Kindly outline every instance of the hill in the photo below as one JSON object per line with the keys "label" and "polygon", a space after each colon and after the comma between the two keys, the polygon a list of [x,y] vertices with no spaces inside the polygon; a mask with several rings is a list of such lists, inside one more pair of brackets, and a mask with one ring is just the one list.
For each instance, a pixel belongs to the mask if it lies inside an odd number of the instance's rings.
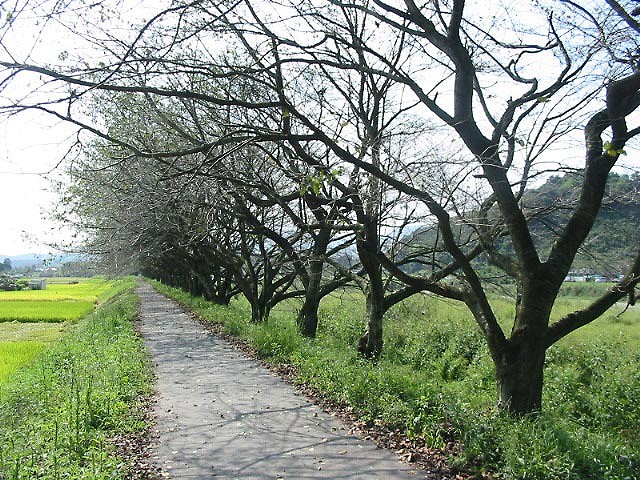
{"label": "hill", "polygon": [[0,261],[9,258],[13,269],[31,268],[58,267],[66,263],[77,261],[82,257],[76,254],[42,254],[28,253],[30,254],[14,255],[0,255]]}
{"label": "hill", "polygon": [[[640,244],[640,174],[630,175],[622,175],[612,174],[607,184],[607,190],[604,201],[593,228],[574,262],[574,269],[592,270],[597,273],[624,273]],[[559,228],[565,225],[578,197],[581,179],[578,175],[567,175],[560,177],[552,177],[543,185],[527,194],[524,200],[525,210],[531,217],[531,231],[539,251],[547,253],[558,236]]]}
{"label": "hill", "polygon": [[[591,232],[574,261],[573,270],[610,275],[625,273],[640,244],[640,174],[628,175],[612,174],[609,179],[604,202]],[[545,260],[552,246],[569,217],[577,200],[582,178],[577,174],[550,177],[543,185],[527,192],[521,202],[524,211],[528,219],[532,236],[542,260]],[[437,238],[434,227],[424,227],[404,238],[406,245],[403,249],[404,255],[411,255],[420,250],[420,245],[432,245]],[[458,238],[474,241],[474,233],[471,227],[467,226],[472,220],[459,223]],[[499,241],[499,249],[508,253],[512,250],[510,242],[505,239]],[[443,263],[447,263],[451,260],[448,255],[441,253],[435,256]],[[406,270],[415,272],[421,268],[417,264],[407,265]],[[487,275],[498,274],[492,269],[488,269]],[[479,266],[485,263],[485,259],[479,259]]]}

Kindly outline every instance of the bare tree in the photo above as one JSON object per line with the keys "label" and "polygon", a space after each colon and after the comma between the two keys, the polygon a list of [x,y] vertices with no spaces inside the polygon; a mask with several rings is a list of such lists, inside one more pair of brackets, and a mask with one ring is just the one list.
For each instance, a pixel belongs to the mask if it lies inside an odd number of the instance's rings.
{"label": "bare tree", "polygon": [[[361,351],[375,357],[381,350],[381,321],[386,300],[401,298],[398,292],[385,296],[384,282],[401,281],[403,295],[423,290],[464,302],[484,335],[496,368],[499,405],[517,415],[541,408],[545,351],[561,338],[590,322],[627,295],[631,301],[640,278],[640,253],[631,260],[625,278],[589,307],[552,322],[551,311],[560,287],[596,219],[609,175],[629,142],[640,130],[626,124],[640,104],[640,75],[636,70],[637,23],[625,5],[609,0],[606,8],[572,1],[526,3],[526,20],[517,18],[518,11],[497,3],[475,11],[462,0],[432,1],[420,6],[411,0],[391,4],[383,1],[280,2],[277,13],[265,4],[248,0],[233,3],[175,2],[140,25],[128,39],[97,30],[85,33],[85,42],[103,45],[108,62],[47,66],[5,54],[0,62],[5,89],[18,75],[39,74],[48,84],[64,86],[53,99],[16,100],[8,110],[36,109],[69,121],[128,150],[138,159],[151,159],[181,175],[200,174],[246,146],[275,143],[308,168],[313,184],[331,183],[333,199],[356,241],[369,309],[368,328]],[[534,242],[523,197],[535,176],[568,169],[560,147],[575,149],[577,127],[583,129],[585,163],[569,167],[582,173],[581,193],[566,224],[560,226],[554,245],[544,252]],[[148,98],[153,109],[167,100],[173,110],[137,139],[106,129],[77,110],[78,101],[99,91]],[[434,267],[413,275],[400,266],[408,260],[382,241],[383,205],[400,197],[438,229],[435,244],[408,258]],[[480,257],[512,278],[517,287],[516,312],[510,332],[504,332],[489,301],[486,285],[477,268]],[[256,233],[270,225],[256,204],[237,197],[234,214],[243,214]],[[385,149],[385,142],[397,137],[414,143],[416,152]],[[160,148],[151,140],[167,131],[172,139]],[[411,118],[438,130],[411,129]],[[447,185],[435,185],[432,176],[440,172]],[[255,246],[265,252],[278,236]],[[452,139],[458,148],[437,148]],[[253,249],[246,246],[243,258],[252,257]],[[407,224],[411,215],[394,226]],[[615,12],[614,21],[603,16]]]}

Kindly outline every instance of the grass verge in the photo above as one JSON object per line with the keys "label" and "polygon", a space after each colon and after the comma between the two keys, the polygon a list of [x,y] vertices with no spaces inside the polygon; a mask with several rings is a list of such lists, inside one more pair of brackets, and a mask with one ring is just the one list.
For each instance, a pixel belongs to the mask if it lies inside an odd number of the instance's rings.
{"label": "grass verge", "polygon": [[4,480],[35,479],[128,479],[128,466],[122,459],[110,454],[113,450],[107,439],[112,436],[141,430],[144,426],[143,420],[134,414],[142,396],[150,391],[151,374],[143,344],[132,327],[136,312],[136,298],[129,292],[113,298],[76,325],[74,329],[27,366],[15,372],[0,388],[0,478]]}
{"label": "grass verge", "polygon": [[[640,319],[631,312],[623,318],[606,317],[551,348],[547,359],[544,410],[540,415],[517,419],[504,416],[495,410],[495,384],[493,367],[484,342],[473,323],[458,305],[429,296],[416,296],[391,310],[386,318],[384,356],[375,364],[360,359],[353,348],[362,332],[363,305],[361,299],[349,292],[323,301],[318,336],[315,340],[303,339],[297,332],[294,319],[295,304],[275,310],[268,324],[252,326],[248,307],[244,301],[235,301],[228,307],[218,306],[156,283],[158,289],[196,312],[201,318],[223,324],[226,332],[248,340],[261,357],[271,362],[293,364],[298,374],[298,381],[309,385],[334,401],[352,408],[367,423],[401,429],[429,446],[452,452],[451,463],[472,472],[489,473],[495,478],[552,480],[605,479],[640,480],[640,439],[637,427],[640,423]],[[461,450],[449,448],[451,444],[462,445]]]}

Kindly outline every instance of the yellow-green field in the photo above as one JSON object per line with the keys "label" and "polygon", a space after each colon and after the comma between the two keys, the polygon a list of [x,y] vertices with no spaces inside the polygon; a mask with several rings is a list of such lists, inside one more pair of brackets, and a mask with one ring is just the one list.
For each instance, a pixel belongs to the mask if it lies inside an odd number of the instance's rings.
{"label": "yellow-green field", "polygon": [[25,322],[50,322],[77,321],[92,311],[95,305],[118,292],[124,283],[120,281],[97,279],[86,279],[82,280],[76,280],[72,283],[50,283],[45,290],[35,290],[0,292],[0,322],[14,321]]}
{"label": "yellow-green field", "polygon": [[94,306],[94,302],[80,301],[66,301],[0,301],[0,322],[14,321],[25,322],[50,322],[75,321],[85,316],[93,310]]}
{"label": "yellow-green field", "polygon": [[13,371],[25,364],[29,363],[49,344],[59,339],[64,332],[68,327],[67,323],[63,324],[39,323],[25,323],[9,322],[11,323],[0,323],[0,384],[2,384],[5,378]]}
{"label": "yellow-green field", "polygon": [[132,280],[74,279],[74,283],[48,283],[46,290],[36,290],[0,292],[0,385],[10,373],[23,365],[28,364],[50,344],[56,341],[79,320],[94,310],[96,304],[101,303],[132,285]]}
{"label": "yellow-green field", "polygon": [[82,279],[73,281],[78,283],[57,283],[49,282],[45,290],[33,290],[0,292],[0,303],[7,301],[81,301],[94,303],[103,300],[104,295],[111,296],[111,290],[121,284],[122,281],[98,279]]}

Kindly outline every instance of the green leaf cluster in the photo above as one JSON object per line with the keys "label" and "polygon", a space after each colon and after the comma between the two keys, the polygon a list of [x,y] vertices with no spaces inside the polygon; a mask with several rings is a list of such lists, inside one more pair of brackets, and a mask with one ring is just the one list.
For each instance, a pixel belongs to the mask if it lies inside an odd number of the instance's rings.
{"label": "green leaf cluster", "polygon": [[313,193],[314,195],[318,195],[327,182],[329,183],[337,178],[341,173],[340,169],[335,169],[329,172],[322,170],[313,175],[305,175],[300,184],[300,195],[303,196],[308,193]]}

